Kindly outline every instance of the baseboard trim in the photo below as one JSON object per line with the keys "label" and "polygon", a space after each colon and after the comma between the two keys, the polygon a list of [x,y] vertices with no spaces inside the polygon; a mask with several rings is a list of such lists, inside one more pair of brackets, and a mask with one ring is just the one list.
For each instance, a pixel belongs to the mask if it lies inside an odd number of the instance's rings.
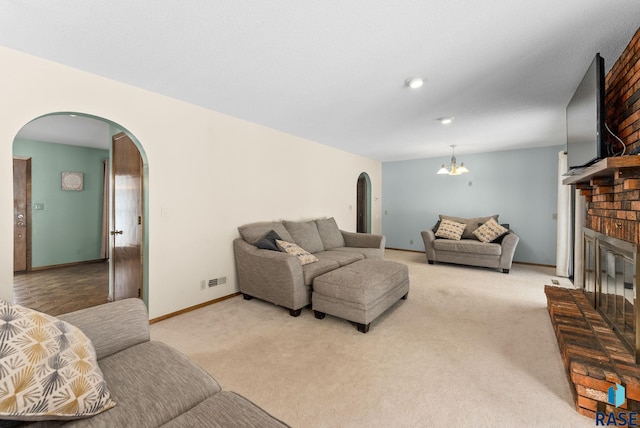
{"label": "baseboard trim", "polygon": [[[514,261],[511,263],[515,264],[519,264],[535,266],[553,268],[557,267],[555,266],[557,265],[552,265],[529,262],[515,261]],[[426,251],[422,250],[402,249],[399,248],[385,247],[385,249],[400,251],[419,253],[423,253]]]}
{"label": "baseboard trim", "polygon": [[389,247],[385,247],[385,249],[399,251],[411,252],[418,253],[423,253],[426,251],[422,250],[419,250],[405,249]]}
{"label": "baseboard trim", "polygon": [[101,263],[107,261],[106,259],[96,259],[94,260],[90,260],[74,262],[54,265],[42,266],[36,267],[32,267],[29,272],[45,270],[52,269],[70,267],[88,264]]}
{"label": "baseboard trim", "polygon": [[518,264],[535,266],[552,268],[556,268],[556,265],[543,264],[537,263],[528,262],[516,261],[511,262],[514,264]]}
{"label": "baseboard trim", "polygon": [[152,319],[148,322],[151,324],[161,321],[183,314],[217,303],[232,298],[241,294],[240,291],[232,294],[215,299],[193,306],[174,312]]}

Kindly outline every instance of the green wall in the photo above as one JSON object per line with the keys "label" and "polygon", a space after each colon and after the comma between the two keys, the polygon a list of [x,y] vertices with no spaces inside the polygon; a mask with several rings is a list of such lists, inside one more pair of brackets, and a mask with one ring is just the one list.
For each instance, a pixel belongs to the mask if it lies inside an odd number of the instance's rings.
{"label": "green wall", "polygon": [[[13,148],[14,156],[32,157],[32,268],[84,261],[100,259],[103,197],[103,160],[109,158],[109,150],[16,139]],[[61,187],[61,175],[62,171],[79,172],[84,173],[84,189],[80,191],[63,191]],[[43,204],[43,210],[34,209],[36,204]]]}

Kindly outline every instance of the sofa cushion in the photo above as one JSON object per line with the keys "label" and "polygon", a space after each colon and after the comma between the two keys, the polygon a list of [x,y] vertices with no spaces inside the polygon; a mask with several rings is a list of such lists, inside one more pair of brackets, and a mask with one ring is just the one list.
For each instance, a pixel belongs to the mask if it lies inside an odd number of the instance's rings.
{"label": "sofa cushion", "polygon": [[318,276],[331,271],[339,268],[340,264],[334,260],[324,259],[320,259],[316,262],[302,266],[303,272],[303,278],[305,286],[311,286],[314,279]]}
{"label": "sofa cushion", "polygon": [[323,246],[325,250],[329,250],[333,249],[337,247],[345,247],[345,241],[342,233],[339,229],[335,220],[333,217],[325,219],[317,219],[316,222],[317,228],[321,238]]}
{"label": "sofa cushion", "polygon": [[352,263],[359,260],[363,260],[365,257],[364,255],[358,252],[338,251],[332,250],[331,250],[313,254],[321,260],[324,259],[332,260],[338,262],[340,266],[344,266]]}
{"label": "sofa cushion", "polygon": [[315,221],[301,222],[284,221],[283,223],[287,230],[293,238],[292,242],[312,253],[323,251],[324,247]]}
{"label": "sofa cushion", "polygon": [[362,254],[366,258],[384,259],[384,248],[374,248],[352,247],[338,247],[331,250],[338,252],[345,252]]}
{"label": "sofa cushion", "polygon": [[435,234],[436,237],[449,239],[454,240],[460,240],[466,227],[466,224],[446,219],[440,220],[440,224]]}
{"label": "sofa cushion", "polygon": [[[159,426],[188,411],[209,397],[221,391],[219,384],[205,371],[190,360],[185,355],[163,343],[155,341],[149,341],[130,348],[99,361],[115,401],[119,404],[109,411],[100,414],[91,419],[92,426],[111,427],[146,427]],[[72,422],[64,427],[73,427],[77,425]]]}
{"label": "sofa cushion", "polygon": [[210,397],[190,410],[162,426],[164,428],[204,427],[215,428],[234,428],[249,427],[272,428],[284,428],[289,426],[275,418],[247,399],[233,392],[223,391]]}
{"label": "sofa cushion", "polygon": [[440,220],[447,219],[452,221],[466,224],[466,227],[461,238],[464,239],[478,239],[473,235],[473,231],[477,229],[479,225],[483,224],[491,218],[494,218],[497,222],[499,215],[497,214],[492,216],[471,218],[463,218],[443,215],[439,215]]}
{"label": "sofa cushion", "polygon": [[0,419],[31,421],[59,419],[75,419],[96,415],[117,405],[111,398],[111,394],[97,361],[96,354],[91,342],[80,329],[55,317],[2,300],[0,300],[0,376],[2,382],[0,389]]}
{"label": "sofa cushion", "polygon": [[490,255],[497,256],[501,255],[502,248],[500,244],[492,243],[483,243],[477,240],[464,239],[457,241],[446,239],[439,239],[434,241],[433,245],[435,250],[442,251],[447,251],[461,253],[466,253],[480,255]]}
{"label": "sofa cushion", "polygon": [[149,341],[149,318],[145,304],[141,298],[130,298],[118,301],[119,310],[114,311],[111,305],[105,304],[84,309],[61,315],[57,317],[81,329],[84,334],[91,340],[99,361],[106,357],[138,344]]}
{"label": "sofa cushion", "polygon": [[275,251],[279,251],[281,250],[277,247],[276,240],[281,240],[282,238],[272,229],[265,237],[257,241],[255,245],[261,249],[265,249]]}
{"label": "sofa cushion", "polygon": [[491,242],[495,240],[509,231],[499,224],[492,218],[485,223],[476,229],[473,233],[480,241],[486,243]]}
{"label": "sofa cushion", "polygon": [[317,262],[318,258],[308,252],[296,244],[280,240],[276,240],[276,244],[280,250],[289,254],[297,257],[300,261],[303,266],[312,263]]}
{"label": "sofa cushion", "polygon": [[281,222],[260,222],[244,225],[237,228],[242,238],[247,242],[256,246],[256,242],[264,237],[272,230],[276,232],[281,238],[283,240],[290,242],[295,242],[287,230]]}

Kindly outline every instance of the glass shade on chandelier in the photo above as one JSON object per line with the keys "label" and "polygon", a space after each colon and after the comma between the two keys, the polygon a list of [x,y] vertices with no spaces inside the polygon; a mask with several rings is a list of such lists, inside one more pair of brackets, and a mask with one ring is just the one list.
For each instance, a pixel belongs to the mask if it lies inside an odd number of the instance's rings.
{"label": "glass shade on chandelier", "polygon": [[461,175],[470,171],[465,167],[463,162],[461,162],[460,166],[457,166],[455,155],[455,145],[451,145],[452,149],[452,155],[449,168],[446,167],[443,163],[441,167],[436,174],[447,175]]}

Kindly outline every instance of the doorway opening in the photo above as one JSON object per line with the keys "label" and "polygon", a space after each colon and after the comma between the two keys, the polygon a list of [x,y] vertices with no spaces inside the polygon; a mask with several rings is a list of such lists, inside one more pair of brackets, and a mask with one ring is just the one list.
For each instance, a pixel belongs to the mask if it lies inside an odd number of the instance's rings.
{"label": "doorway opening", "polygon": [[[135,217],[140,249],[138,264],[135,295],[148,302],[148,168],[146,155],[139,141],[123,127],[107,119],[78,112],[59,112],[38,117],[26,124],[15,136],[13,146],[14,159],[28,158],[31,162],[30,175],[30,200],[25,204],[24,221],[28,266],[14,264],[14,301],[54,315],[126,297],[114,292],[114,277],[125,268],[130,268],[132,261],[124,263],[114,260],[114,250],[121,235],[109,233],[119,229],[113,218],[113,199],[121,193],[112,183],[116,176],[112,169],[119,165],[113,158],[115,135],[121,135],[127,138],[139,159],[139,210]],[[22,260],[22,250],[14,245],[14,260]],[[14,216],[14,241],[19,234],[17,212]]]}
{"label": "doorway opening", "polygon": [[357,232],[362,233],[371,233],[371,183],[369,175],[365,172],[362,172],[359,176],[357,182],[357,208],[356,213],[357,217],[356,221],[357,225]]}

